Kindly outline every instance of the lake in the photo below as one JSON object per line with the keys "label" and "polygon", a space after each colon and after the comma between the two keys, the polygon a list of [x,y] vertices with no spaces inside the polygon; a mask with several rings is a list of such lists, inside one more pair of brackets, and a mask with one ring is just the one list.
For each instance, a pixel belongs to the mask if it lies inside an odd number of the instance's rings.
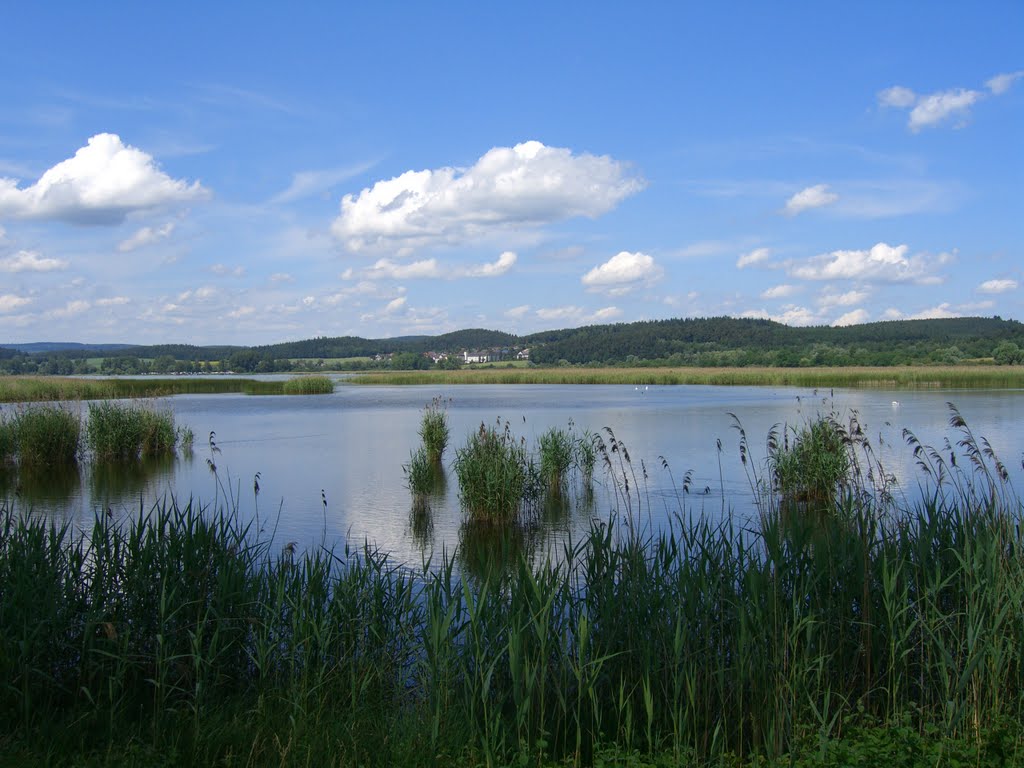
{"label": "lake", "polygon": [[[946,438],[953,444],[962,436],[950,427],[947,401],[954,402],[977,437],[984,436],[1007,467],[1017,488],[1022,481],[1024,390],[899,391],[687,386],[668,387],[525,385],[439,387],[374,387],[340,384],[331,396],[185,395],[159,401],[174,412],[177,423],[195,432],[193,455],[113,472],[83,463],[80,471],[28,485],[10,473],[0,476],[0,494],[19,506],[88,525],[99,510],[118,516],[134,514],[168,494],[210,505],[233,505],[245,519],[254,519],[282,545],[293,540],[300,546],[368,542],[410,564],[459,544],[462,519],[452,464],[456,450],[481,423],[508,422],[511,430],[532,445],[552,425],[607,435],[606,427],[628,448],[632,511],[657,528],[679,511],[719,519],[729,514],[741,522],[756,513],[748,474],[740,460],[738,420],[748,436],[754,467],[763,472],[766,436],[773,425],[800,426],[817,414],[837,413],[844,420],[856,413],[885,469],[897,478],[900,492],[915,499],[922,477],[901,432],[908,427],[925,443],[940,448]],[[449,400],[450,443],[444,459],[448,486],[432,501],[429,519],[413,518],[402,466],[419,443],[418,430],[423,408],[436,395]],[[598,461],[593,502],[543,511],[536,535],[548,546],[581,534],[617,506],[624,512],[623,497]],[[680,487],[688,470],[693,473],[688,493]]]}

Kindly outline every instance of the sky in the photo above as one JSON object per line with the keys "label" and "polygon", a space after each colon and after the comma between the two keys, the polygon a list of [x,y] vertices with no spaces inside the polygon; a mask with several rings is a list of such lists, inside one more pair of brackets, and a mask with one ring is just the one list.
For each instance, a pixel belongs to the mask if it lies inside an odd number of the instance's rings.
{"label": "sky", "polygon": [[592,324],[720,315],[773,319],[791,325],[843,325],[894,319],[975,316],[1024,317],[1024,2],[680,2],[176,3],[6,3],[0,34],[0,324],[0,344],[51,341],[257,345],[322,336],[388,337],[485,327],[520,334]]}

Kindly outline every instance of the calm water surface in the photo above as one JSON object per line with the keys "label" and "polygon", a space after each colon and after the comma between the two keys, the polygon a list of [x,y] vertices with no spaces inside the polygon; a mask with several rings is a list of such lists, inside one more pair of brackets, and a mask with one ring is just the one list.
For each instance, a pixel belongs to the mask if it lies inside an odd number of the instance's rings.
{"label": "calm water surface", "polygon": [[[756,466],[764,459],[766,434],[776,424],[800,425],[815,415],[835,411],[845,418],[855,412],[887,470],[898,477],[903,493],[915,497],[921,478],[901,433],[906,426],[926,443],[941,447],[945,437],[953,442],[961,436],[949,427],[948,400],[956,404],[977,436],[985,436],[1022,486],[1024,391],[891,392],[852,390],[819,391],[790,388],[680,386],[669,387],[521,385],[438,387],[370,387],[341,385],[332,396],[262,397],[239,395],[178,396],[162,401],[197,435],[192,456],[126,471],[104,472],[88,464],[70,477],[51,478],[43,487],[0,478],[0,494],[11,498],[17,490],[19,506],[89,524],[96,512],[109,509],[115,516],[134,513],[165,495],[237,507],[246,519],[256,519],[283,544],[292,540],[303,546],[369,541],[400,560],[412,562],[458,545],[462,517],[452,465],[455,451],[481,423],[495,424],[499,419],[531,445],[552,425],[603,433],[608,426],[627,447],[642,494],[641,517],[658,527],[679,511],[718,518],[730,514],[742,519],[755,513],[750,485],[739,455],[739,435],[730,412],[746,430]],[[448,486],[433,502],[428,527],[414,525],[402,465],[419,443],[418,430],[423,406],[437,395],[451,400],[448,410],[452,439],[444,460]],[[539,533],[548,543],[579,534],[624,501],[599,463],[595,473],[594,502],[543,513]],[[678,488],[686,471],[693,471],[689,494]],[[215,452],[206,438],[213,431]],[[253,493],[257,472],[260,492]]]}

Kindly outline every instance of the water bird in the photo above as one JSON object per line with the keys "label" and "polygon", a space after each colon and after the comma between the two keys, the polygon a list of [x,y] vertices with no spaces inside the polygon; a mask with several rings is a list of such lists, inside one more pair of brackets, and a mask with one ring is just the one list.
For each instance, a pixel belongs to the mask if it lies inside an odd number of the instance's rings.
{"label": "water bird", "polygon": [[893,402],[892,400],[892,407],[894,408],[899,407],[900,403],[899,402],[894,400]]}

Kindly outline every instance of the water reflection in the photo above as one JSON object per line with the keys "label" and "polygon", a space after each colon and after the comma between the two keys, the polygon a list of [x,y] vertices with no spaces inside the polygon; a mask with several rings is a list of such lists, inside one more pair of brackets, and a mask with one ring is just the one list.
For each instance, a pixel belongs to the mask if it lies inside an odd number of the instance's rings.
{"label": "water reflection", "polygon": [[524,560],[528,562],[532,561],[540,536],[540,527],[529,524],[514,524],[468,519],[463,522],[459,530],[458,558],[465,576],[479,583],[501,581],[507,577],[511,568]]}
{"label": "water reflection", "polygon": [[73,498],[81,494],[82,484],[82,471],[77,464],[41,468],[21,468],[11,465],[0,467],[0,497],[17,499],[21,501],[23,506],[30,508],[41,507],[47,509],[64,506]]}
{"label": "water reflection", "polygon": [[120,462],[101,462],[91,465],[89,471],[89,487],[93,505],[102,509],[118,507],[143,498],[156,481],[173,476],[177,458],[171,457],[153,457],[140,460]]}

